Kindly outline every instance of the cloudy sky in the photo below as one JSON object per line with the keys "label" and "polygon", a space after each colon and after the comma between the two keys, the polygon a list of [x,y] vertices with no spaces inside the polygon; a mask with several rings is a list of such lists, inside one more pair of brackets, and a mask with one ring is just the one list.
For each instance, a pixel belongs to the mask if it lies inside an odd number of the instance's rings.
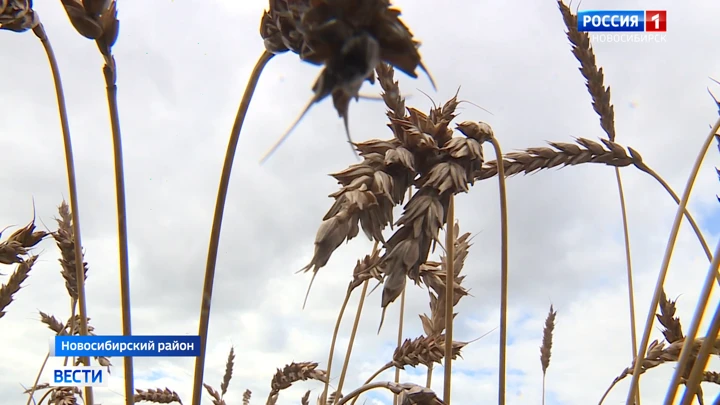
{"label": "cloudy sky", "polygon": [[[206,0],[120,1],[121,32],[115,48],[126,171],[134,334],[196,334],[205,260],[219,174],[228,136],[244,86],[262,46],[257,29],[266,1]],[[316,279],[306,310],[300,310],[310,276],[293,274],[311,259],[315,233],[338,185],[327,175],[356,162],[345,141],[342,124],[328,101],[316,106],[272,159],[262,167],[256,162],[308,101],[318,69],[287,53],[271,61],[260,81],[240,141],[222,233],[209,336],[206,383],[219,387],[228,350],[234,345],[237,363],[227,402],[238,405],[246,387],[254,391],[254,405],[265,401],[274,369],[294,361],[317,361],[324,369],[335,319],[356,260],[369,252],[372,245],[362,236],[341,247]],[[510,254],[508,404],[540,404],[541,396],[540,344],[543,321],[551,302],[558,312],[553,355],[547,381],[549,405],[596,403],[613,378],[629,365],[631,349],[620,213],[613,169],[585,165],[509,180]],[[422,44],[421,52],[439,87],[435,93],[425,77],[414,80],[398,74],[409,104],[426,111],[432,104],[420,91],[443,103],[461,86],[460,96],[491,111],[492,115],[465,103],[458,119],[488,121],[507,151],[581,137],[604,137],[565,35],[561,17],[554,0],[510,2],[456,1],[444,7],[428,0],[397,0],[405,20]],[[641,151],[646,162],[681,193],[693,161],[718,112],[707,92],[709,76],[720,77],[719,2],[696,0],[690,8],[668,0],[584,0],[582,9],[668,9],[669,25],[665,43],[596,43],[595,50],[612,90],[618,142]],[[87,280],[89,315],[98,335],[121,333],[112,148],[100,56],[94,44],[75,33],[58,1],[35,3],[57,54],[66,91],[78,174],[83,241],[90,270]],[[60,129],[52,80],[42,46],[32,33],[0,32],[2,90],[0,120],[0,226],[25,224],[31,217],[34,198],[40,225],[54,226],[56,207],[68,194]],[[8,403],[25,403],[21,385],[31,385],[46,353],[50,331],[39,322],[38,309],[66,320],[70,311],[53,241],[39,246],[40,260],[0,323],[0,396]],[[499,326],[499,211],[497,183],[494,179],[476,184],[469,194],[457,197],[457,213],[462,229],[476,235],[464,270],[472,295],[460,303],[455,332],[458,340],[472,340]],[[629,208],[638,320],[644,322],[676,206],[655,181],[631,167],[622,170]],[[399,305],[391,305],[383,331],[376,333],[380,317],[380,293],[368,296],[344,391],[349,392],[390,359],[395,343]],[[454,368],[453,405],[467,405],[497,401],[498,331],[468,346]],[[687,328],[708,263],[694,236],[684,224],[666,285],[668,296],[679,297],[678,314]],[[690,206],[713,250],[720,233],[720,185],[713,170],[720,162],[715,147],[705,160]],[[190,403],[193,359],[189,358],[136,359],[136,388],[169,387]],[[351,131],[355,139],[390,138],[382,102],[364,100],[351,105]],[[645,404],[660,403],[673,368],[668,364],[645,374],[641,387]],[[415,286],[408,290],[405,336],[422,334],[418,313],[428,312],[427,293]],[[107,388],[95,390],[98,404],[122,404],[122,380],[118,376]],[[283,391],[279,404],[296,404],[307,388],[315,399],[322,385],[310,382]],[[347,311],[334,364],[341,364],[355,310]],[[627,380],[606,399],[608,404],[624,403]],[[403,372],[404,381],[424,381],[425,369]],[[370,405],[392,403],[384,392],[368,395]],[[112,375],[122,376],[122,360],[116,358]],[[442,367],[437,369],[434,387],[441,391]],[[365,86],[364,94],[379,94],[379,86]],[[655,325],[651,338],[663,337]],[[709,400],[718,391],[707,386]]]}

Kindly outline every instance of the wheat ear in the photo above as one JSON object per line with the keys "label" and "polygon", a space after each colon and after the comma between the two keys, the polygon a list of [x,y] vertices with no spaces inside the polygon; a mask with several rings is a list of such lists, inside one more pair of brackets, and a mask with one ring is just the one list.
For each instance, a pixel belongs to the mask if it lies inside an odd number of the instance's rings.
{"label": "wheat ear", "polygon": [[546,373],[550,363],[553,339],[553,333],[555,325],[555,320],[557,313],[551,304],[549,312],[546,318],[543,330],[542,345],[540,348],[541,355],[540,357],[543,376],[542,379],[542,404],[545,405],[545,391]]}
{"label": "wheat ear", "polygon": [[[663,285],[669,268],[669,264],[679,232],[680,224],[696,179],[705,156],[720,126],[720,117],[708,135],[695,161],[680,202],[675,217],[661,267],[656,284],[653,296],[636,359],[644,358],[655,314],[663,289]],[[632,405],[637,387],[640,374],[641,362],[636,360],[626,402],[627,405]],[[666,404],[672,404],[679,381],[681,368],[678,367],[670,384],[670,392],[666,399]],[[697,334],[698,322],[692,326],[686,341],[691,340]],[[689,356],[689,352],[683,355]]]}
{"label": "wheat ear", "polygon": [[195,362],[193,385],[192,405],[200,405],[202,389],[211,304],[221,229],[225,204],[227,197],[231,172],[239,138],[244,121],[257,84],[264,68],[274,55],[264,50],[256,63],[249,79],[238,110],[231,132],[223,165],[213,219],[205,271],[199,324],[200,346],[200,353]]}

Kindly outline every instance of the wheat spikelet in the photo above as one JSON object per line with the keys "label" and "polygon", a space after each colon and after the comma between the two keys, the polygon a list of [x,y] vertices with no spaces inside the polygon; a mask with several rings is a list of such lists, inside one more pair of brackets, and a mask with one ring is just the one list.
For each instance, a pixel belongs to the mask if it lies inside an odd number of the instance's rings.
{"label": "wheat spikelet", "polygon": [[225,401],[223,400],[222,395],[215,390],[210,385],[203,383],[203,385],[210,396],[212,397],[212,401],[213,405],[226,405]]}
{"label": "wheat spikelet", "polygon": [[545,375],[550,363],[553,336],[553,332],[555,325],[555,320],[557,312],[553,310],[553,306],[551,304],[549,312],[546,318],[543,330],[542,345],[540,348],[541,355],[540,357],[543,375]]}
{"label": "wheat spikelet", "polygon": [[13,300],[13,296],[21,289],[22,284],[28,277],[28,275],[38,256],[32,256],[18,264],[16,269],[10,276],[6,284],[0,285],[0,319],[7,313],[3,310],[8,307]]}
{"label": "wheat spikelet", "polygon": [[610,88],[605,88],[604,81],[603,69],[597,67],[595,55],[587,32],[578,32],[577,16],[573,14],[569,7],[564,4],[561,0],[557,0],[558,6],[563,16],[563,20],[568,31],[567,36],[572,45],[572,53],[581,64],[580,72],[586,80],[586,84],[588,91],[592,98],[592,106],[600,118],[600,125],[606,133],[610,141],[615,141],[614,113],[614,109],[610,101]]}
{"label": "wheat spikelet", "polygon": [[[629,155],[621,145],[606,139],[601,139],[603,145],[585,138],[577,138],[575,144],[560,142],[550,142],[549,144],[552,148],[545,147],[529,148],[519,152],[513,152],[505,154],[502,159],[506,176],[511,176],[521,173],[528,174],[538,171],[556,167],[569,166],[587,163],[596,163],[616,167],[625,167],[631,165],[643,165],[642,158],[639,153],[632,148],[628,148]],[[497,161],[487,161],[476,175],[477,180],[483,180],[497,175]]]}
{"label": "wheat spikelet", "polygon": [[16,32],[23,32],[34,28],[40,23],[37,15],[32,8],[32,0],[5,0],[0,2],[0,29],[10,30]]}
{"label": "wheat spikelet", "polygon": [[[442,360],[444,357],[445,339],[445,335],[437,336],[420,336],[414,339],[406,339],[394,352],[392,361],[388,365],[402,369],[406,366],[416,367],[421,364],[430,367],[434,363],[442,364]],[[452,348],[453,354],[453,358],[462,357],[460,351],[469,343],[455,341]]]}
{"label": "wheat spikelet", "polygon": [[36,231],[34,214],[32,219],[25,227],[21,228],[14,232],[4,241],[0,242],[0,264],[4,264],[8,265],[21,263],[25,255],[29,254],[29,251],[33,248],[49,234],[43,231]]}
{"label": "wheat spikelet", "polygon": [[143,402],[150,402],[166,404],[176,402],[181,405],[182,405],[182,401],[177,393],[166,388],[164,389],[150,389],[146,390],[136,389],[136,394],[134,394],[134,403]]}
{"label": "wheat spikelet", "polygon": [[41,322],[47,325],[49,329],[53,331],[57,335],[64,335],[66,332],[66,328],[63,323],[53,316],[45,313],[39,310],[39,313],[41,318]]}
{"label": "wheat spikelet", "polygon": [[242,403],[244,405],[249,405],[251,400],[252,392],[248,389],[247,388],[243,394]]}
{"label": "wheat spikelet", "polygon": [[668,343],[673,343],[684,338],[684,336],[679,318],[675,317],[676,307],[675,308],[676,301],[668,300],[664,290],[663,289],[660,299],[659,306],[660,314],[655,314],[660,324],[664,327],[662,331],[665,338]]}
{"label": "wheat spikelet", "polygon": [[235,356],[233,347],[232,346],[229,353],[227,359],[225,372],[223,378],[221,385],[221,395],[225,395],[228,389],[230,381],[232,378],[232,374],[234,366],[234,360]]}
{"label": "wheat spikelet", "polygon": [[110,71],[114,72],[115,68],[115,64],[111,50],[117,39],[119,30],[119,22],[117,18],[116,0],[63,0],[62,3],[70,21],[73,26],[79,34],[88,39],[95,41],[100,52],[103,56],[107,65],[106,74]]}
{"label": "wheat spikelet", "polygon": [[303,396],[301,399],[301,405],[309,405],[309,397],[311,392],[309,389]]}
{"label": "wheat spikelet", "polygon": [[82,396],[80,390],[76,387],[54,387],[50,393],[49,404],[60,405],[78,405],[77,398]]}
{"label": "wheat spikelet", "polygon": [[327,378],[325,371],[317,369],[319,363],[309,362],[304,362],[298,363],[294,362],[287,365],[282,369],[278,369],[271,381],[271,391],[268,397],[268,404],[274,404],[277,400],[280,391],[288,388],[294,383],[299,381],[314,380],[326,382]]}
{"label": "wheat spikelet", "polygon": [[[424,331],[427,336],[437,336],[443,333],[446,325],[445,314],[445,308],[446,302],[445,295],[445,291],[447,279],[447,267],[445,255],[441,255],[441,263],[428,261],[420,267],[420,278],[424,284],[428,286],[429,290],[430,306],[431,311],[430,316],[423,314],[419,315]],[[470,233],[460,234],[459,224],[456,223],[454,235],[458,235],[455,242],[454,281],[453,306],[457,305],[462,297],[467,296],[469,293],[462,285],[465,276],[460,275],[470,247],[469,239],[471,235]],[[456,312],[453,317],[457,315]]]}
{"label": "wheat spikelet", "polygon": [[[66,288],[71,299],[75,302],[78,300],[78,292],[75,253],[75,241],[72,222],[72,216],[68,205],[64,200],[58,207],[59,218],[55,218],[58,225],[58,229],[53,235],[61,254],[59,261],[61,265],[61,273],[65,281]],[[88,269],[87,263],[83,261],[83,268],[86,281]]]}
{"label": "wheat spikelet", "polygon": [[353,279],[349,285],[349,289],[352,290],[363,284],[367,280],[374,279],[378,281],[382,281],[382,275],[383,271],[380,265],[380,250],[377,249],[373,251],[371,255],[366,255],[362,260],[358,260],[353,272]]}

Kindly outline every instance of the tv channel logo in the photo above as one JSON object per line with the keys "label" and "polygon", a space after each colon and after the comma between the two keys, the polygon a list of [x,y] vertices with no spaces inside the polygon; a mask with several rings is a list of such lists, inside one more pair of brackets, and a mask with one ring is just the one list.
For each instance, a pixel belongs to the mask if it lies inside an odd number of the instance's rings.
{"label": "tv channel logo", "polygon": [[667,32],[667,10],[587,10],[585,11],[579,11],[577,15],[578,25],[578,31],[583,32]]}
{"label": "tv channel logo", "polygon": [[109,371],[103,367],[89,366],[62,366],[52,368],[53,375],[50,386],[64,386],[87,387],[104,387],[108,386]]}

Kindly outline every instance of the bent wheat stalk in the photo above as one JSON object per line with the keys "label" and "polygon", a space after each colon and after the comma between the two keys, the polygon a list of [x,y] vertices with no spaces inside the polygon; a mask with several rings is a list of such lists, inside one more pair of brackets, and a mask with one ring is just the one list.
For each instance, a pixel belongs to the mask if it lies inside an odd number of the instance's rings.
{"label": "bent wheat stalk", "polygon": [[263,51],[252,72],[241,101],[231,133],[222,170],[210,238],[204,281],[199,325],[200,345],[200,355],[196,358],[193,384],[192,405],[200,405],[202,389],[208,330],[214,279],[219,245],[220,234],[232,167],[241,130],[255,89],[264,68],[275,54]]}
{"label": "bent wheat stalk", "polygon": [[[73,150],[63,86],[57,61],[54,51],[43,25],[40,23],[32,30],[41,42],[48,58],[55,88],[61,125],[69,190],[69,195],[74,237],[74,253],[75,257],[78,300],[80,319],[80,330],[82,335],[88,335],[87,309],[85,287],[85,276],[83,262],[77,183],[75,170]],[[88,404],[93,405],[93,396],[92,387],[85,387],[85,400]],[[85,364],[89,365],[89,359],[84,357]]]}
{"label": "bent wheat stalk", "polygon": [[[504,165],[498,165],[499,194],[501,213],[501,315],[500,324],[499,373],[498,404],[505,405],[505,386],[507,331],[508,282],[509,271],[508,266],[508,218],[507,201]],[[490,138],[490,142],[492,143],[497,159],[502,159],[502,152],[500,144],[493,134]]]}
{"label": "bent wheat stalk", "polygon": [[[663,285],[669,268],[669,264],[677,239],[682,218],[687,206],[692,189],[705,156],[714,139],[714,137],[720,127],[720,117],[713,126],[702,147],[695,161],[677,210],[664,256],[646,321],[645,326],[636,359],[642,359],[644,358],[657,307],[663,290]],[[637,388],[640,375],[642,362],[636,361],[634,366],[633,373],[626,401],[626,405],[633,405],[635,395]],[[674,398],[674,393],[679,381],[680,374],[676,373],[671,382],[670,387],[671,393],[665,403],[671,405]],[[687,341],[692,341],[692,335],[688,334]],[[697,326],[694,332],[697,333]],[[677,370],[682,370],[679,366]]]}

